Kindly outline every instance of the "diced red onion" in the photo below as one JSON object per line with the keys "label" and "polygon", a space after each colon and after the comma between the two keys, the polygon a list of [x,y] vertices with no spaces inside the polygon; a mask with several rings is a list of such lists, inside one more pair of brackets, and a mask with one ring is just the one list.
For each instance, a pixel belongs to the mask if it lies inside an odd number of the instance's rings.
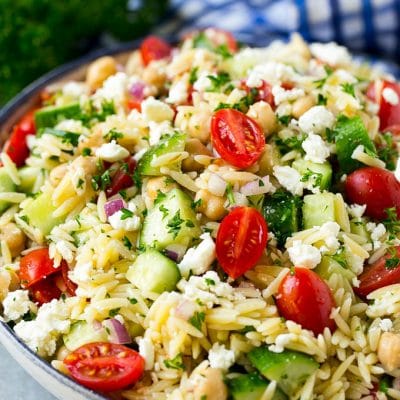
{"label": "diced red onion", "polygon": [[126,206],[123,200],[121,199],[115,199],[107,202],[104,206],[105,214],[109,217]]}
{"label": "diced red onion", "polygon": [[109,334],[109,341],[113,343],[120,344],[127,344],[133,342],[124,324],[122,324],[116,317],[111,319],[105,320],[102,324],[106,329]]}
{"label": "diced red onion", "polygon": [[196,310],[196,306],[193,302],[186,300],[182,300],[178,305],[175,310],[175,312],[176,316],[182,319],[187,320],[191,317],[192,317]]}
{"label": "diced red onion", "polygon": [[187,249],[186,246],[184,246],[177,244],[173,244],[168,246],[167,246],[165,250],[164,250],[167,257],[171,258],[173,261],[178,262],[182,259]]}
{"label": "diced red onion", "polygon": [[177,253],[174,251],[166,249],[164,252],[165,255],[172,260],[176,262],[177,262],[179,257],[178,253]]}
{"label": "diced red onion", "polygon": [[138,101],[142,101],[144,98],[144,90],[146,86],[143,82],[139,81],[137,81],[133,83],[129,89],[129,93]]}
{"label": "diced red onion", "polygon": [[246,196],[257,195],[268,193],[270,191],[271,187],[271,186],[268,175],[264,177],[247,183],[241,187],[240,192]]}

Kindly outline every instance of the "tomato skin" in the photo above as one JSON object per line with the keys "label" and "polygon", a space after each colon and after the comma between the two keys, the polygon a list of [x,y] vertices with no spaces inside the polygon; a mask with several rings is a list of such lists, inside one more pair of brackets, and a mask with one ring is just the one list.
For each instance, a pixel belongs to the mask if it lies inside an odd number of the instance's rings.
{"label": "tomato skin", "polygon": [[27,135],[34,135],[36,131],[34,119],[34,110],[26,114],[14,127],[9,139],[4,147],[5,151],[17,166],[20,167],[24,165],[26,160],[29,155],[29,149],[27,143]]}
{"label": "tomato skin", "polygon": [[384,130],[384,132],[388,132],[392,133],[392,135],[396,137],[399,136],[400,136],[400,124],[395,124],[393,125],[387,126]]}
{"label": "tomato skin", "polygon": [[58,286],[56,280],[61,276],[58,274],[54,274],[49,276],[34,284],[29,287],[29,292],[32,300],[40,305],[42,305],[51,301],[54,299],[59,299],[62,293],[62,292]]}
{"label": "tomato skin", "polygon": [[398,266],[391,268],[386,268],[385,264],[387,259],[394,257],[400,258],[400,246],[393,247],[394,253],[389,252],[370,265],[366,267],[362,274],[357,278],[361,281],[359,287],[354,287],[354,292],[361,297],[365,297],[374,290],[393,284],[400,283],[400,267]]}
{"label": "tomato skin", "polygon": [[230,164],[239,168],[247,168],[254,164],[260,157],[265,147],[265,140],[264,135],[258,123],[246,115],[234,109],[221,109],[214,113],[211,120],[211,137],[213,145],[221,157]]}
{"label": "tomato skin", "polygon": [[41,249],[34,250],[29,253],[20,259],[20,267],[19,276],[23,287],[28,288],[47,277],[59,271],[60,271],[61,266],[54,268],[54,262],[50,257],[48,248],[39,248]]}
{"label": "tomato skin", "polygon": [[127,109],[130,110],[134,110],[134,109],[138,111],[139,112],[141,112],[141,102],[133,98],[129,98],[127,102]]}
{"label": "tomato skin", "polygon": [[143,358],[135,351],[125,346],[106,342],[87,343],[71,353],[64,359],[64,363],[75,380],[85,386],[96,391],[107,392],[115,391],[123,389],[139,380],[144,370],[145,363]]}
{"label": "tomato skin", "polygon": [[299,324],[305,329],[313,331],[315,335],[321,334],[326,326],[333,332],[336,326],[334,320],[329,318],[331,311],[335,304],[331,291],[327,284],[314,272],[306,268],[299,267],[295,267],[294,273],[288,273],[283,279],[280,285],[276,299],[276,302],[280,315]]}
{"label": "tomato skin", "polygon": [[172,51],[172,47],[165,41],[157,36],[151,35],[144,39],[140,47],[141,54],[144,65],[148,65],[151,61],[158,60],[166,58],[170,56]]}
{"label": "tomato skin", "polygon": [[346,194],[351,203],[367,204],[366,214],[371,217],[381,220],[387,217],[385,209],[395,207],[397,211],[397,216],[400,217],[400,184],[397,180],[392,172],[382,169],[374,167],[364,167],[353,172],[346,178],[345,187]]}
{"label": "tomato skin", "polygon": [[249,207],[237,207],[230,212],[222,221],[219,228],[216,241],[216,252],[218,261],[224,270],[231,278],[235,279],[239,277],[254,266],[262,255],[267,243],[268,233],[267,225],[262,215],[256,209]]}
{"label": "tomato skin", "polygon": [[76,292],[77,286],[75,283],[70,280],[68,276],[69,270],[68,264],[63,260],[61,264],[61,275],[65,285],[67,293],[72,296],[75,296]]}
{"label": "tomato skin", "polygon": [[[274,106],[275,108],[274,97],[272,93],[272,87],[269,83],[264,80],[262,80],[262,84],[259,86],[255,88],[258,92],[256,98],[256,102],[260,101],[264,101],[270,104],[274,109]],[[242,81],[240,87],[244,90],[249,94],[252,88],[251,89],[248,85],[247,87],[246,81]]]}
{"label": "tomato skin", "polygon": [[129,187],[133,185],[134,182],[131,176],[135,169],[137,164],[136,160],[130,156],[123,161],[127,164],[127,169],[129,173],[124,168],[120,167],[112,178],[110,186],[106,190],[106,197],[110,197],[116,194],[120,191]]}

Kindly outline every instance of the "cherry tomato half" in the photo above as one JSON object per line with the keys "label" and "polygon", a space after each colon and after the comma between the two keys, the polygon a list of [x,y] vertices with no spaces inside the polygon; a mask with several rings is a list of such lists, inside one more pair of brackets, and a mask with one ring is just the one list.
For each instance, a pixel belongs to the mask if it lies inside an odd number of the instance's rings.
{"label": "cherry tomato half", "polygon": [[51,301],[54,299],[59,299],[62,293],[62,291],[59,287],[58,281],[62,278],[59,272],[47,277],[35,283],[29,287],[29,292],[32,300],[40,305],[42,305]]}
{"label": "cherry tomato half", "polygon": [[400,136],[400,124],[395,124],[393,125],[388,126],[382,131],[392,133],[393,136]]}
{"label": "cherry tomato half", "polygon": [[382,169],[374,167],[364,167],[353,172],[346,178],[345,188],[346,194],[351,203],[367,204],[366,214],[371,217],[379,219],[383,219],[387,217],[385,209],[394,207],[396,208],[398,217],[400,217],[400,184],[397,180],[392,172]]}
{"label": "cherry tomato half", "polygon": [[[34,250],[29,253],[20,259],[20,268],[19,275],[22,285],[27,288],[49,276],[59,271],[60,271],[61,266],[55,268],[53,260],[50,258],[48,248],[39,248],[41,249]],[[66,263],[63,260],[62,263]]]}
{"label": "cherry tomato half", "polygon": [[315,335],[322,333],[326,326],[333,332],[335,328],[335,322],[329,317],[332,309],[335,304],[331,291],[327,284],[314,272],[306,268],[296,267],[293,274],[289,273],[285,276],[280,285],[276,298],[276,302],[280,315],[299,324],[304,328],[313,331]]}
{"label": "cherry tomato half", "polygon": [[120,191],[129,187],[133,185],[132,175],[136,167],[137,161],[132,157],[130,156],[124,159],[124,164],[120,167],[112,178],[110,186],[106,190],[106,194],[108,198],[116,194]]}
{"label": "cherry tomato half", "polygon": [[378,80],[370,84],[367,90],[367,95],[372,101],[376,102],[379,106],[380,130],[386,130],[386,128],[392,125],[400,124],[400,101],[394,104],[386,100],[382,93],[386,89],[391,89],[397,96],[400,100],[400,84],[392,82],[386,80],[382,81]]}
{"label": "cherry tomato half", "polygon": [[61,272],[62,278],[66,288],[66,292],[71,296],[75,296],[76,292],[77,286],[75,283],[70,280],[68,276],[69,270],[68,264],[66,262],[62,262],[61,265]]}
{"label": "cherry tomato half", "polygon": [[135,351],[125,346],[106,342],[98,342],[84,345],[72,352],[64,359],[64,363],[74,379],[83,385],[91,389],[104,392],[114,391],[123,389],[139,380],[144,370],[145,363],[143,358]]}
{"label": "cherry tomato half", "polygon": [[145,65],[148,65],[151,61],[163,59],[169,57],[172,51],[172,48],[167,42],[160,38],[152,35],[144,39],[140,47],[141,56]]}
{"label": "cherry tomato half", "polygon": [[366,296],[371,292],[377,289],[393,284],[400,283],[400,265],[392,265],[386,261],[391,259],[397,261],[396,259],[400,258],[400,246],[396,247],[392,248],[392,252],[389,252],[374,263],[366,267],[362,274],[357,278],[361,281],[359,287],[354,287],[355,293],[362,297]]}
{"label": "cherry tomato half", "polygon": [[261,256],[265,248],[267,242],[268,232],[267,225],[262,215],[256,209],[249,207],[237,207],[230,212],[222,221],[219,228],[216,241],[216,252],[218,261],[226,273],[231,277],[235,279],[242,275],[254,266]]}
{"label": "cherry tomato half", "polygon": [[214,113],[211,120],[211,137],[213,145],[221,157],[229,163],[239,168],[247,168],[254,164],[260,157],[265,147],[265,139],[262,130],[256,121],[237,110],[233,109],[221,109]]}
{"label": "cherry tomato half", "polygon": [[5,151],[8,155],[18,167],[24,166],[25,161],[29,155],[29,149],[27,143],[27,136],[32,135],[36,133],[34,118],[34,110],[26,114],[19,122],[17,125],[15,125],[9,139],[6,143],[4,147]]}

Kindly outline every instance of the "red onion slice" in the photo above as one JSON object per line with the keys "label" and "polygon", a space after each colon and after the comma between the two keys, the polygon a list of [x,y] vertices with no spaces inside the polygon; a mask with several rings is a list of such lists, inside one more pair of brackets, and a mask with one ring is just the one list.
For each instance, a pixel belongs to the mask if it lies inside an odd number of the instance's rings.
{"label": "red onion slice", "polygon": [[125,207],[125,202],[121,199],[115,199],[107,202],[104,206],[105,214],[109,217],[118,211]]}
{"label": "red onion slice", "polygon": [[111,343],[122,344],[127,344],[133,342],[125,326],[116,318],[111,318],[113,319],[104,320],[102,324],[105,328],[109,336],[109,340]]}
{"label": "red onion slice", "polygon": [[133,83],[129,89],[129,93],[138,101],[142,101],[144,98],[144,90],[146,86],[143,82],[139,81],[137,81]]}

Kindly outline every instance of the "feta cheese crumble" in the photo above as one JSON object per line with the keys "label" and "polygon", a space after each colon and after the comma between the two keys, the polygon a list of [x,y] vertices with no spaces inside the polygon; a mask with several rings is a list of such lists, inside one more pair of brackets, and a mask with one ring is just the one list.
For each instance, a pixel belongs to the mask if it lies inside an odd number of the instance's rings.
{"label": "feta cheese crumble", "polygon": [[209,351],[209,360],[211,368],[215,368],[220,369],[225,371],[229,369],[235,362],[235,354],[233,350],[229,350],[225,348],[225,345],[217,343],[214,343],[212,347]]}
{"label": "feta cheese crumble", "polygon": [[391,88],[387,87],[388,88],[384,88],[382,92],[382,96],[386,102],[388,102],[390,105],[395,106],[399,104],[399,97],[397,93]]}
{"label": "feta cheese crumble", "polygon": [[305,95],[304,89],[300,89],[296,88],[290,90],[286,90],[279,85],[274,85],[272,89],[272,93],[274,97],[274,101],[276,105],[278,105],[283,102],[288,101],[290,102],[295,100]]}
{"label": "feta cheese crumble", "polygon": [[288,248],[289,257],[292,263],[297,266],[301,267],[305,267],[311,269],[315,268],[321,261],[321,254],[318,248],[314,247],[314,246],[302,243],[302,241],[298,240],[294,240],[292,246]]}
{"label": "feta cheese crumble", "polygon": [[346,47],[338,45],[334,42],[330,42],[328,43],[314,43],[310,45],[310,50],[313,56],[318,59],[332,66],[344,65],[350,63],[351,57]]}
{"label": "feta cheese crumble", "polygon": [[130,201],[126,209],[122,209],[109,216],[108,219],[109,224],[115,229],[121,229],[127,231],[135,231],[139,229],[141,224],[140,217],[134,214],[137,212],[137,208],[136,204],[132,201]]}
{"label": "feta cheese crumble", "polygon": [[319,105],[311,108],[302,115],[299,119],[299,126],[301,130],[307,133],[323,133],[326,128],[332,128],[335,122],[335,117],[326,107]]}
{"label": "feta cheese crumble", "polygon": [[357,204],[353,204],[348,207],[349,214],[355,218],[361,218],[363,215],[366,209],[366,204],[362,205]]}
{"label": "feta cheese crumble", "polygon": [[109,143],[105,143],[100,146],[96,151],[96,156],[103,160],[110,162],[115,162],[123,159],[129,156],[129,151],[123,147],[118,144],[117,144],[115,140],[113,140]]}
{"label": "feta cheese crumble", "polygon": [[144,100],[141,104],[141,108],[143,117],[148,121],[162,122],[166,120],[168,121],[172,121],[174,116],[174,112],[172,108],[167,104],[162,101],[158,100],[151,96]]}
{"label": "feta cheese crumble", "polygon": [[36,310],[36,305],[30,301],[29,296],[29,292],[26,290],[15,290],[17,291],[9,292],[3,301],[4,316],[7,321],[14,321],[20,319],[24,315],[30,311]]}
{"label": "feta cheese crumble", "polygon": [[325,160],[329,157],[330,153],[330,149],[322,138],[318,135],[312,134],[314,133],[309,133],[308,137],[302,142],[302,147],[306,153],[305,159],[317,163],[321,164],[325,162]]}
{"label": "feta cheese crumble", "polygon": [[145,361],[145,370],[149,370],[153,369],[155,356],[154,353],[154,347],[150,339],[148,338],[139,337],[138,339],[137,337],[137,341],[139,348],[139,353],[143,358]]}
{"label": "feta cheese crumble", "polygon": [[103,86],[96,91],[95,96],[96,98],[100,98],[108,100],[113,100],[118,104],[124,100],[126,95],[128,82],[128,77],[124,72],[119,72],[111,76],[104,81]]}
{"label": "feta cheese crumble", "polygon": [[170,88],[168,97],[166,100],[166,102],[174,104],[181,104],[185,102],[188,98],[188,82],[184,79],[180,79],[172,84],[171,88]]}
{"label": "feta cheese crumble", "polygon": [[294,195],[302,195],[304,187],[303,182],[301,182],[301,176],[298,171],[291,167],[287,166],[274,166],[273,171],[274,175],[282,186],[289,191]]}

